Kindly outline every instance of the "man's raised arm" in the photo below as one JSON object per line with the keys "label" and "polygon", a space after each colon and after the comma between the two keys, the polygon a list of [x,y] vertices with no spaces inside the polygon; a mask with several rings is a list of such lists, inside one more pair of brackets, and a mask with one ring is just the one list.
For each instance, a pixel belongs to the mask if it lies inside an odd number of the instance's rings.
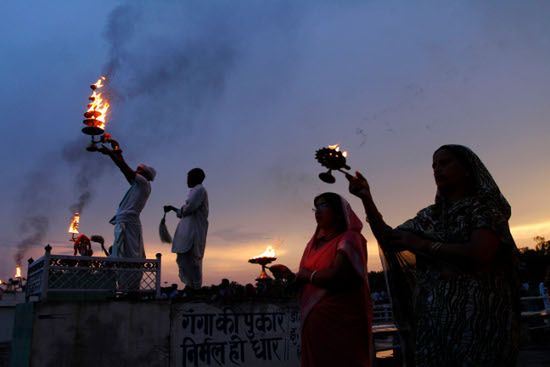
{"label": "man's raised arm", "polygon": [[135,181],[136,173],[125,161],[122,154],[122,151],[118,149],[116,150],[107,148],[104,144],[103,146],[97,150],[106,156],[107,154],[121,171],[129,183],[131,184]]}

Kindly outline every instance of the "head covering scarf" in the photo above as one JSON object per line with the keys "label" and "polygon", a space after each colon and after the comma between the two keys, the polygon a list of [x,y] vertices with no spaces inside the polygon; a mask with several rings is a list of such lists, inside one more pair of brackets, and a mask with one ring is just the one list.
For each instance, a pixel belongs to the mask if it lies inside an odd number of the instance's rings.
{"label": "head covering scarf", "polygon": [[[479,228],[487,228],[496,233],[501,242],[494,259],[496,276],[507,277],[507,283],[514,287],[517,282],[516,259],[517,249],[509,230],[508,221],[511,215],[511,207],[486,167],[475,153],[467,147],[459,145],[445,145],[436,150],[435,154],[441,150],[449,151],[458,159],[467,170],[472,178],[472,187],[471,196],[450,204],[438,190],[433,205],[423,209],[413,218],[400,225],[396,229],[412,232],[424,238],[439,242],[457,242],[457,236],[466,243],[472,230]],[[413,298],[414,290],[417,284],[417,257],[409,251],[395,251],[381,243],[381,257],[392,298],[395,320],[401,331],[401,344],[407,365],[414,365],[414,329]],[[471,214],[467,217],[461,219],[469,225],[456,225],[451,229],[450,218],[456,222],[458,212]],[[444,262],[435,258],[422,259],[433,264]]]}
{"label": "head covering scarf", "polygon": [[[363,226],[362,222],[352,209],[349,203],[343,198],[338,195],[340,200],[347,227],[345,232],[340,236],[343,236],[340,241],[343,247],[338,249],[344,251],[348,257],[354,268],[365,280],[368,284],[366,261],[367,256],[366,249],[366,240],[361,233]],[[303,292],[302,297],[302,319],[305,319],[312,308],[318,302],[326,295],[326,290],[315,287],[306,287]],[[316,244],[320,228],[317,227],[312,237],[306,246],[300,264],[300,268],[305,268],[311,271],[316,269],[312,269],[308,262],[308,258],[312,253]],[[343,245],[347,242],[348,244],[355,243],[360,244],[359,246]]]}
{"label": "head covering scarf", "polygon": [[[443,145],[434,152],[434,156],[438,152],[444,150],[451,152],[465,167],[472,176],[474,196],[485,201],[489,205],[501,216],[508,220],[511,215],[511,206],[501,192],[489,171],[477,155],[470,148],[460,145],[451,144],[447,145]],[[438,191],[436,195],[436,205],[445,205],[445,201]]]}

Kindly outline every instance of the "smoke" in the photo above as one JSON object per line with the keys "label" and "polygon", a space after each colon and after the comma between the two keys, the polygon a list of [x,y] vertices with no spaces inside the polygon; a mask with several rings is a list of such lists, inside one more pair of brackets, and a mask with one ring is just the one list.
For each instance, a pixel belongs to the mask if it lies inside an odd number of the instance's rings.
{"label": "smoke", "polygon": [[50,223],[48,212],[51,207],[52,199],[52,195],[54,191],[53,173],[54,171],[48,162],[51,160],[45,160],[26,176],[18,200],[18,206],[15,211],[16,215],[17,228],[22,237],[16,244],[16,252],[14,257],[16,264],[20,265],[23,258],[26,252],[29,248],[38,244],[42,244],[46,237]]}
{"label": "smoke", "polygon": [[[227,92],[236,68],[241,68],[254,57],[255,47],[262,37],[272,35],[272,49],[287,48],[291,30],[296,26],[299,6],[287,1],[280,1],[275,4],[247,4],[246,8],[229,1],[222,1],[211,4],[198,1],[188,1],[154,4],[139,2],[126,3],[115,8],[109,17],[104,35],[108,44],[109,55],[104,67],[111,80],[110,86],[116,107],[116,132],[123,131],[124,139],[163,143],[181,137],[184,132],[190,135],[200,134],[211,126],[220,109],[220,103]],[[246,84],[253,76],[242,79]],[[263,71],[266,75],[274,71],[270,69]],[[250,70],[254,75],[259,70]]]}
{"label": "smoke", "polygon": [[94,188],[96,183],[102,176],[106,167],[105,160],[99,157],[97,153],[93,154],[85,150],[82,139],[79,139],[66,144],[63,148],[62,155],[64,159],[70,166],[72,171],[76,171],[74,184],[74,188],[77,194],[77,200],[68,207],[72,214],[77,212],[82,214],[85,208],[94,197],[95,190]]}
{"label": "smoke", "polygon": [[123,4],[114,9],[109,16],[107,26],[105,32],[105,36],[109,41],[109,60],[105,66],[105,70],[106,74],[112,77],[116,74],[120,66],[124,59],[124,45],[128,43],[132,38],[137,24],[141,18],[140,8],[129,4]]}
{"label": "smoke", "polygon": [[49,228],[49,220],[47,216],[39,215],[33,215],[22,218],[19,229],[23,233],[25,233],[25,237],[21,241],[17,243],[17,250],[14,258],[17,265],[21,265],[22,260],[25,253],[30,247],[42,243],[46,235]]}
{"label": "smoke", "polygon": [[[16,245],[16,252],[14,258],[17,264],[21,264],[26,252],[33,246],[42,245],[48,233],[51,221],[52,209],[58,195],[54,179],[61,170],[67,170],[61,164],[57,154],[48,154],[47,158],[36,164],[35,168],[24,177],[25,184],[20,188],[16,219],[16,224],[19,232],[23,237]],[[86,142],[82,139],[77,139],[64,145],[60,152],[63,159],[69,166],[71,174],[64,173],[63,176],[74,177],[74,190],[76,194],[76,200],[67,207],[72,214],[76,212],[82,213],[94,197],[96,183],[104,173],[106,167],[105,160],[85,150]]]}

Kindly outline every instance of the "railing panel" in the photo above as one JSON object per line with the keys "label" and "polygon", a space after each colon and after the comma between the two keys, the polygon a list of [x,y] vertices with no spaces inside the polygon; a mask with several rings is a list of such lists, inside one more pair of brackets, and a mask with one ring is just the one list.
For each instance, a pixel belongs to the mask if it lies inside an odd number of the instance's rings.
{"label": "railing panel", "polygon": [[158,253],[156,259],[135,259],[67,256],[63,255],[51,255],[47,247],[45,256],[29,264],[27,280],[27,289],[26,293],[27,299],[32,296],[37,296],[41,299],[46,299],[48,294],[62,292],[87,292],[142,293],[160,295],[161,257]]}

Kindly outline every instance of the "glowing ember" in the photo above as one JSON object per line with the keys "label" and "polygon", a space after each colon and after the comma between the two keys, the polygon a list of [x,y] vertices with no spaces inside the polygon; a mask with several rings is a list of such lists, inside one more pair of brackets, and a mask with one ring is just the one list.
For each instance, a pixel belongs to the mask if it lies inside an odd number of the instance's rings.
{"label": "glowing ember", "polygon": [[20,265],[16,265],[16,269],[15,278],[21,278],[21,269]]}
{"label": "glowing ember", "polygon": [[276,257],[276,253],[273,247],[272,246],[268,246],[265,251],[261,254],[257,256],[252,258],[252,259],[269,258],[274,258]]}
{"label": "glowing ember", "polygon": [[78,234],[79,232],[78,228],[79,230],[80,215],[79,213],[75,213],[71,219],[70,228],[69,226],[68,233],[74,234]]}

